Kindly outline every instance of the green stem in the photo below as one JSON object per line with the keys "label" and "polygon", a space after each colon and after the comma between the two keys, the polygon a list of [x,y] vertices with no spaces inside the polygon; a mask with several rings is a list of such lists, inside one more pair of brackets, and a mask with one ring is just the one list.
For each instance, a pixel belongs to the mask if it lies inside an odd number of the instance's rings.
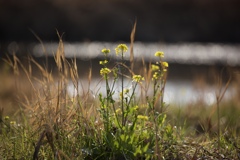
{"label": "green stem", "polygon": [[155,113],[155,104],[157,92],[157,80],[154,80],[154,84],[153,93],[152,108]]}
{"label": "green stem", "polygon": [[156,119],[157,117],[158,119],[158,115],[156,118],[156,110],[155,106],[157,93],[158,89],[157,84],[158,84],[156,78],[154,81],[153,96],[152,105],[153,119],[155,127],[155,153],[156,159],[159,159],[159,145],[158,140],[159,142],[158,133],[158,123]]}
{"label": "green stem", "polygon": [[124,123],[126,124],[127,117],[129,112],[129,108],[130,102],[131,102],[135,92],[137,85],[137,83],[136,83],[133,89],[133,91],[128,102],[127,107],[126,105],[127,108],[126,109],[127,113],[126,111],[125,122]]}
{"label": "green stem", "polygon": [[[119,127],[122,129],[122,127],[119,122],[119,120],[116,113],[116,108],[114,104],[114,100],[112,104],[112,105],[114,113],[115,113],[115,117]],[[116,81],[116,79],[114,79],[113,85],[112,85],[110,93],[113,93],[114,92],[114,88]],[[111,102],[112,100],[112,94],[111,96]]]}
{"label": "green stem", "polygon": [[[123,95],[124,88],[124,84],[123,69],[123,65],[124,59],[123,52],[122,50],[121,63],[120,69],[121,75],[121,81],[122,83],[121,92]],[[123,96],[121,102],[122,116],[122,126],[126,125],[125,124],[124,108],[124,101]]]}
{"label": "green stem", "polygon": [[105,122],[106,120],[107,133],[109,130],[109,99],[110,95],[109,97],[110,91],[107,77],[106,78],[106,87],[107,99],[106,110],[106,114],[105,112],[106,116]]}
{"label": "green stem", "polygon": [[219,104],[220,106],[219,102],[220,103],[219,97],[217,95],[217,119],[218,133],[218,152],[220,149],[220,133],[221,135],[220,130],[220,109]]}
{"label": "green stem", "polygon": [[133,91],[130,97],[129,101],[127,105],[128,108],[126,109],[128,109],[131,101],[134,96],[137,85],[137,83],[136,83],[133,89]]}

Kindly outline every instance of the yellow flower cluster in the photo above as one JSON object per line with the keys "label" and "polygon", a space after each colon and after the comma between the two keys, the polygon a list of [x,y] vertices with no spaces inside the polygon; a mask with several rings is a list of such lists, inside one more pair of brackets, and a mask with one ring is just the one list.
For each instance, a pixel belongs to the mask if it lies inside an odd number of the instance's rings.
{"label": "yellow flower cluster", "polygon": [[119,108],[117,109],[116,110],[116,114],[118,115],[122,114],[122,110]]}
{"label": "yellow flower cluster", "polygon": [[135,111],[139,109],[138,105],[137,105],[135,106],[134,106],[133,110],[135,110]]}
{"label": "yellow flower cluster", "polygon": [[100,71],[100,75],[104,76],[110,73],[112,71],[108,68],[102,68]]}
{"label": "yellow flower cluster", "polygon": [[102,53],[106,56],[110,53],[110,49],[108,49],[104,48],[103,50],[102,48]]}
{"label": "yellow flower cluster", "polygon": [[151,67],[152,71],[156,71],[160,70],[160,67],[158,65],[152,64]]}
{"label": "yellow flower cluster", "polygon": [[99,64],[102,65],[106,65],[108,62],[108,60],[103,60],[105,61],[100,61]]}
{"label": "yellow flower cluster", "polygon": [[168,67],[168,63],[166,62],[161,62],[163,69],[164,72],[168,71],[167,70],[166,68]]}
{"label": "yellow flower cluster", "polygon": [[160,51],[156,51],[158,52],[155,52],[155,56],[158,57],[162,57],[163,59],[164,55],[164,52]]}
{"label": "yellow flower cluster", "polygon": [[105,104],[103,105],[101,105],[101,109],[106,109],[107,108]]}
{"label": "yellow flower cluster", "polygon": [[124,89],[123,93],[124,91],[124,94],[128,94],[129,93],[129,89]]}
{"label": "yellow flower cluster", "polygon": [[148,117],[147,116],[139,115],[138,114],[137,118],[142,120],[147,121],[148,119]]}
{"label": "yellow flower cluster", "polygon": [[133,81],[138,82],[145,80],[143,79],[145,78],[140,75],[134,75],[132,78]]}
{"label": "yellow flower cluster", "polygon": [[162,66],[166,68],[168,67],[168,63],[166,62],[162,62]]}
{"label": "yellow flower cluster", "polygon": [[158,72],[154,72],[152,80],[158,80],[160,76],[160,73]]}
{"label": "yellow flower cluster", "polygon": [[122,94],[122,92],[120,92],[120,98],[121,100],[124,96],[124,95],[128,94],[130,90],[128,89],[124,89]]}
{"label": "yellow flower cluster", "polygon": [[152,64],[151,67],[152,72],[154,72],[153,75],[152,80],[157,80],[163,76],[164,75],[163,72],[166,72],[168,67],[168,63],[167,62],[163,62],[162,63],[161,58],[164,57],[164,52],[161,51],[157,51],[156,53],[155,51],[155,55],[156,57],[160,57],[160,62],[156,62],[156,64]]}
{"label": "yellow flower cluster", "polygon": [[4,120],[8,121],[6,120],[9,120],[9,116],[5,116],[4,119]]}
{"label": "yellow flower cluster", "polygon": [[116,54],[117,56],[120,52],[122,54],[128,51],[128,46],[127,48],[126,44],[120,44],[115,48]]}
{"label": "yellow flower cluster", "polygon": [[16,125],[16,121],[10,121],[10,125]]}

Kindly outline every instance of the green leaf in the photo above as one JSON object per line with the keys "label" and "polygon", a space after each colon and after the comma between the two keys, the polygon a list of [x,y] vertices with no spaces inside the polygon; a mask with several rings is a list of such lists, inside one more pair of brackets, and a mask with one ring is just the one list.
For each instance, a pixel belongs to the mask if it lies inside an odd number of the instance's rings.
{"label": "green leaf", "polygon": [[143,148],[142,150],[144,152],[142,153],[146,153],[149,147],[149,143],[150,145],[149,141]]}

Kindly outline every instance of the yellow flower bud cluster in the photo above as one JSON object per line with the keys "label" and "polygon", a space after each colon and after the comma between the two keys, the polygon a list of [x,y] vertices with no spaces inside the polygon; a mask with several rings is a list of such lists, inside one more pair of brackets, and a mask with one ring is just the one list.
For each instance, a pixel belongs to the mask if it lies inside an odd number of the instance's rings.
{"label": "yellow flower bud cluster", "polygon": [[134,75],[132,78],[133,81],[136,82],[140,82],[144,80],[144,79],[145,78],[140,75]]}
{"label": "yellow flower bud cluster", "polygon": [[130,90],[128,89],[124,89],[122,94],[122,92],[120,92],[120,99],[125,98],[127,94],[128,94]]}
{"label": "yellow flower bud cluster", "polygon": [[103,50],[102,48],[102,53],[106,56],[110,53],[110,49],[108,49],[104,48]]}
{"label": "yellow flower bud cluster", "polygon": [[151,67],[152,71],[156,71],[160,70],[160,67],[158,65],[152,64]]}
{"label": "yellow flower bud cluster", "polygon": [[158,57],[159,57],[163,58],[164,56],[164,52],[160,51],[156,51],[158,52],[155,52],[155,56]]}
{"label": "yellow flower bud cluster", "polygon": [[106,65],[108,62],[108,60],[102,60],[104,61],[99,61],[99,64],[102,65]]}
{"label": "yellow flower bud cluster", "polygon": [[160,62],[155,63],[157,64],[153,64],[151,65],[151,69],[153,73],[152,81],[153,80],[157,80],[165,74],[162,73],[166,72],[169,65],[168,66],[168,62],[162,61],[161,58],[165,57],[164,56],[164,52],[160,51],[156,51],[158,52],[155,52],[155,56],[157,57],[161,57],[160,58]]}
{"label": "yellow flower bud cluster", "polygon": [[115,49],[116,55],[119,55],[120,52],[122,54],[128,51],[128,46],[127,48],[126,44],[119,44]]}
{"label": "yellow flower bud cluster", "polygon": [[117,115],[121,115],[122,113],[122,111],[119,107],[117,110],[116,108],[116,113]]}
{"label": "yellow flower bud cluster", "polygon": [[161,62],[164,73],[165,72],[168,70],[165,68],[168,68],[168,62]]}
{"label": "yellow flower bud cluster", "polygon": [[104,76],[110,73],[112,71],[108,68],[102,68],[100,71],[100,75]]}
{"label": "yellow flower bud cluster", "polygon": [[158,80],[160,77],[160,73],[158,72],[154,72],[152,79],[154,80]]}
{"label": "yellow flower bud cluster", "polygon": [[138,114],[137,118],[142,120],[147,121],[148,119],[148,117],[147,116],[139,115]]}
{"label": "yellow flower bud cluster", "polygon": [[[99,61],[99,64],[104,66],[105,67],[101,68],[100,73],[100,75],[104,77],[104,79],[108,79],[108,76],[107,75],[112,71],[110,69],[105,66],[108,64],[108,60],[106,59],[102,61]],[[105,58],[107,58],[107,56],[110,52],[110,49],[103,48],[101,52],[105,55]]]}

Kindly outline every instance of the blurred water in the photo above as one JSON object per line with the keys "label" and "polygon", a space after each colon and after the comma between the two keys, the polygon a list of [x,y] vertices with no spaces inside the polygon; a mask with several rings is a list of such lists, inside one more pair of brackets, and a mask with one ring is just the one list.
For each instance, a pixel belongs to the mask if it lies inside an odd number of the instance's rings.
{"label": "blurred water", "polygon": [[[192,43],[171,44],[155,43],[149,43],[135,42],[133,52],[134,50],[134,58],[139,59],[144,58],[146,61],[155,60],[154,53],[159,50],[164,51],[165,55],[165,60],[171,63],[194,64],[217,64],[215,63],[233,66],[240,65],[240,45],[220,44],[208,43],[210,44]],[[111,49],[112,53],[114,53],[114,48],[120,43],[99,42],[87,43],[89,42],[83,43],[70,43],[64,42],[64,45],[66,57],[75,57],[85,59],[90,59],[103,56],[100,51],[105,47]],[[45,43],[44,46],[47,54],[52,55],[55,53],[59,43]],[[37,44],[32,47],[32,52],[35,56],[39,57],[44,55],[43,48],[41,44]],[[117,58],[115,54],[111,54],[112,58]],[[129,54],[126,54],[126,58],[129,58]],[[129,46],[131,44],[126,44]]]}
{"label": "blurred water", "polygon": [[[177,81],[169,80],[166,84],[164,97],[164,101],[168,104],[170,104],[180,106],[184,106],[184,105],[197,103],[199,102],[206,105],[212,105],[216,103],[216,95],[218,91],[216,87],[212,86],[213,87],[199,88],[195,88],[191,81],[181,81],[183,80]],[[78,92],[72,83],[71,82],[68,86],[68,90],[69,94],[73,96],[78,94],[76,93],[83,94],[89,92],[93,98],[98,99],[99,93],[100,93],[106,96],[106,86],[105,81],[98,79],[93,79],[90,86],[86,85],[89,83],[88,82],[87,80],[83,80],[79,81],[79,90]],[[113,97],[116,101],[120,99],[119,98],[121,90],[121,82],[119,81],[115,84],[114,89],[114,93]],[[230,87],[226,92],[223,100],[227,100],[231,99],[234,95],[236,90],[232,87]],[[130,90],[129,93],[131,94],[133,90],[133,87],[134,83],[129,80],[124,79],[124,88],[128,88]],[[144,93],[144,90],[141,90],[141,87],[137,87],[136,91],[135,93],[136,97],[140,97],[141,93]],[[147,96],[151,96],[153,91],[152,91],[151,87],[150,87],[147,92]],[[113,84],[111,80],[110,82],[110,86]],[[142,98],[146,98],[145,96]]]}

